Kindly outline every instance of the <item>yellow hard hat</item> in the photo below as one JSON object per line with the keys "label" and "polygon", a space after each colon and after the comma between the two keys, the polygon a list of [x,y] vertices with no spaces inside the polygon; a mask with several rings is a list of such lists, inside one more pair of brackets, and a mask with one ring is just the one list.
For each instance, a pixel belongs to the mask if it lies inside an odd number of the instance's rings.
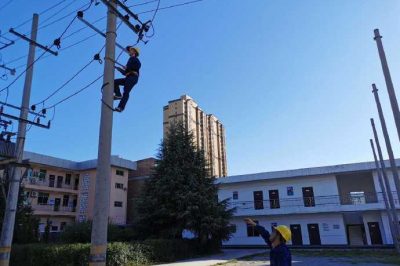
{"label": "yellow hard hat", "polygon": [[127,51],[129,51],[131,47],[132,48],[135,50],[136,54],[136,56],[139,56],[140,52],[140,51],[139,47],[128,46],[126,47]]}
{"label": "yellow hard hat", "polygon": [[283,225],[279,225],[273,228],[278,231],[282,236],[285,240],[286,241],[290,241],[291,239],[291,231],[287,226]]}

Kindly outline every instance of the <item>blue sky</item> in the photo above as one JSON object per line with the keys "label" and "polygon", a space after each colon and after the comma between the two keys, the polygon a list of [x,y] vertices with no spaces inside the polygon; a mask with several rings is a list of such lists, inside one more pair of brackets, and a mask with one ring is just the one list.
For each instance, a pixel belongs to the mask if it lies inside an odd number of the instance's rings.
{"label": "blue sky", "polygon": [[[155,23],[155,35],[147,45],[141,45],[142,68],[140,81],[132,93],[125,112],[114,115],[113,142],[113,153],[129,159],[136,160],[155,155],[162,136],[162,108],[168,101],[188,93],[206,112],[215,114],[226,127],[227,153],[229,174],[239,174],[372,160],[369,141],[372,134],[368,118],[377,116],[370,83],[377,83],[396,155],[399,156],[400,146],[396,133],[375,43],[373,39],[373,29],[380,28],[394,83],[399,97],[400,47],[400,2],[395,0],[308,0],[300,1],[256,0],[206,0],[188,6],[159,11]],[[32,128],[28,133],[26,149],[32,151],[74,160],[85,160],[97,157],[100,105],[100,83],[58,107],[51,130]],[[41,100],[88,62],[105,41],[100,35],[77,46],[36,63],[32,92],[32,103]],[[0,29],[5,31],[57,2],[48,0],[14,0],[0,12]],[[78,89],[102,73],[103,66],[95,62],[71,84],[45,104],[49,105]],[[42,43],[50,43],[62,32],[72,17],[39,31],[38,40]],[[27,44],[20,40],[14,46],[0,51],[4,63],[27,53]],[[19,105],[23,82],[23,78],[10,88],[9,102]],[[134,42],[135,37],[123,24],[118,33],[117,41],[123,45]],[[87,11],[84,15],[90,22],[106,14],[101,3]],[[87,29],[61,43],[64,47],[91,34],[91,30]],[[76,0],[59,17],[89,1]],[[151,3],[133,9],[138,12],[153,9],[157,3]],[[161,0],[161,6],[184,2],[187,0]],[[80,21],[75,21],[69,33],[83,26]],[[0,80],[0,88],[5,87],[12,78],[7,81]],[[30,29],[29,24],[17,30],[25,32]],[[42,21],[55,11],[51,11],[40,17]],[[105,29],[104,19],[95,25]],[[25,59],[9,65],[16,66],[25,63]],[[142,16],[143,20],[151,18],[151,13]],[[128,4],[146,2],[129,0]],[[7,0],[0,0],[1,7]],[[127,59],[123,55],[121,63]]]}

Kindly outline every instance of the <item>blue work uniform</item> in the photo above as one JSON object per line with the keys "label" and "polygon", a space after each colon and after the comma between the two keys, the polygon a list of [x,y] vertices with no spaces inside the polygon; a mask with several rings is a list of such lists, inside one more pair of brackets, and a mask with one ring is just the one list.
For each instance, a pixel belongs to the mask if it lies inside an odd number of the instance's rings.
{"label": "blue work uniform", "polygon": [[270,249],[270,265],[273,266],[291,266],[292,264],[292,259],[290,251],[286,244],[283,243],[273,248],[269,239],[270,237],[270,233],[262,226],[258,225],[254,227],[259,233],[269,247]]}
{"label": "blue work uniform", "polygon": [[139,76],[139,71],[141,67],[141,63],[137,57],[133,56],[131,56],[128,61],[125,69],[119,68],[117,68],[121,73],[122,74],[126,76],[125,78],[115,79],[114,84],[114,94],[119,97],[121,96],[121,92],[119,86],[123,85],[124,86],[122,98],[118,106],[123,111],[129,98],[129,94],[133,87],[137,84]]}

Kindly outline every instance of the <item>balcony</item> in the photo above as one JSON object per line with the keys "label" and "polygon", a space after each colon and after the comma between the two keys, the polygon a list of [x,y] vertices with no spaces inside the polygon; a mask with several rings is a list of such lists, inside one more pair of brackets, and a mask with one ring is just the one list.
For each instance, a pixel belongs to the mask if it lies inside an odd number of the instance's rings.
{"label": "balcony", "polygon": [[24,183],[25,187],[34,189],[43,190],[56,191],[65,192],[67,189],[69,193],[70,192],[77,193],[78,187],[78,185],[74,185],[70,184],[71,185],[66,185],[66,184],[51,180],[42,178],[28,177],[23,180],[23,185]]}
{"label": "balcony", "polygon": [[34,210],[34,214],[37,215],[42,215],[67,216],[76,216],[76,207],[70,206],[51,205],[49,204],[39,204],[37,205],[32,205],[32,209]]}
{"label": "balcony", "polygon": [[[275,215],[299,213],[312,213],[329,212],[354,211],[381,210],[385,208],[384,201],[382,193],[353,193],[349,195],[335,195],[325,196],[303,197],[284,198],[269,200],[243,201],[238,201],[230,199],[229,203],[229,207],[237,209],[235,215],[239,216],[244,215]],[[397,193],[392,192],[397,207],[400,208],[399,200],[397,198]]]}

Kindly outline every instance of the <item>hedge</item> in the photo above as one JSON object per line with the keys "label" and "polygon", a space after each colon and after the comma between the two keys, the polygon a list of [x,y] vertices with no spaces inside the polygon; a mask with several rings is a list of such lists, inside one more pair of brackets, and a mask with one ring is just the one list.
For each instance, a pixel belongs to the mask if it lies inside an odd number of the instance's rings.
{"label": "hedge", "polygon": [[[143,242],[116,242],[108,244],[107,253],[107,265],[112,266],[122,266],[147,265],[158,262],[169,262],[204,254],[213,251],[208,248],[201,248],[197,241],[193,240],[173,240],[155,239],[153,240],[147,240]],[[28,265],[33,266],[84,266],[88,265],[88,258],[90,250],[90,243],[77,243],[75,244],[40,244],[14,245],[11,254],[11,266],[24,266]]]}

